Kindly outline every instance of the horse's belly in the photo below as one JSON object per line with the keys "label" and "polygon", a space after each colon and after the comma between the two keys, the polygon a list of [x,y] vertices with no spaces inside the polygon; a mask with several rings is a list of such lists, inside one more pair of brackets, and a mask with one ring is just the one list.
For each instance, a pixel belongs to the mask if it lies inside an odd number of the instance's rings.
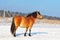
{"label": "horse's belly", "polygon": [[22,28],[28,27],[28,20],[24,18],[22,18],[22,20],[20,24],[20,27],[24,27]]}
{"label": "horse's belly", "polygon": [[25,28],[29,25],[26,24],[20,24],[20,27]]}

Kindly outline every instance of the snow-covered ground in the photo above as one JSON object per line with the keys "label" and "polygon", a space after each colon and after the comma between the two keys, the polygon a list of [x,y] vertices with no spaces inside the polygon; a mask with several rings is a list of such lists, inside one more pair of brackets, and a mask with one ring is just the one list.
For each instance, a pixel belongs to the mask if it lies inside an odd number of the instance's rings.
{"label": "snow-covered ground", "polygon": [[25,28],[19,28],[21,27],[18,28],[16,33],[16,37],[13,37],[11,33],[10,32],[11,22],[7,22],[1,21],[0,24],[0,40],[60,40],[60,24],[50,24],[42,22],[36,23],[34,24],[32,30],[32,34],[31,32],[32,36],[30,37],[28,36],[28,32],[26,37],[24,37]]}

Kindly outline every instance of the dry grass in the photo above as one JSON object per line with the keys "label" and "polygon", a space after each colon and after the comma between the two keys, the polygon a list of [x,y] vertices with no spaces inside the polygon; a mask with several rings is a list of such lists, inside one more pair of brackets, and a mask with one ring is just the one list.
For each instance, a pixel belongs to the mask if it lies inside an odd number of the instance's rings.
{"label": "dry grass", "polygon": [[42,21],[46,23],[56,24],[60,24],[60,20],[53,20],[43,19]]}

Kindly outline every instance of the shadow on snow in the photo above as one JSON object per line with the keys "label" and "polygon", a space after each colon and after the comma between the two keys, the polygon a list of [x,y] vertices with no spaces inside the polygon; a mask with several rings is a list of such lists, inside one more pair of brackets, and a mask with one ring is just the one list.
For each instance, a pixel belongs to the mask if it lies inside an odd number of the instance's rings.
{"label": "shadow on snow", "polygon": [[[32,37],[33,35],[42,34],[49,34],[46,32],[33,32],[31,33]],[[20,33],[15,36],[25,35],[24,34],[24,33]],[[27,32],[27,34],[28,34],[28,33]]]}

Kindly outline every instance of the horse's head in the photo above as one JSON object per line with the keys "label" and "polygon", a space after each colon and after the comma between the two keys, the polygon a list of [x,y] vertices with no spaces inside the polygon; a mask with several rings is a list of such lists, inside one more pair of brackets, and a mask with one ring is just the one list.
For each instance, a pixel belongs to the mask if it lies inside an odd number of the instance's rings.
{"label": "horse's head", "polygon": [[43,18],[41,14],[39,13],[41,12],[36,12],[37,16],[35,17],[41,19]]}
{"label": "horse's head", "polygon": [[35,18],[42,19],[43,18],[41,14],[39,13],[41,12],[36,11],[34,12],[30,14],[29,13],[27,17],[32,16]]}

